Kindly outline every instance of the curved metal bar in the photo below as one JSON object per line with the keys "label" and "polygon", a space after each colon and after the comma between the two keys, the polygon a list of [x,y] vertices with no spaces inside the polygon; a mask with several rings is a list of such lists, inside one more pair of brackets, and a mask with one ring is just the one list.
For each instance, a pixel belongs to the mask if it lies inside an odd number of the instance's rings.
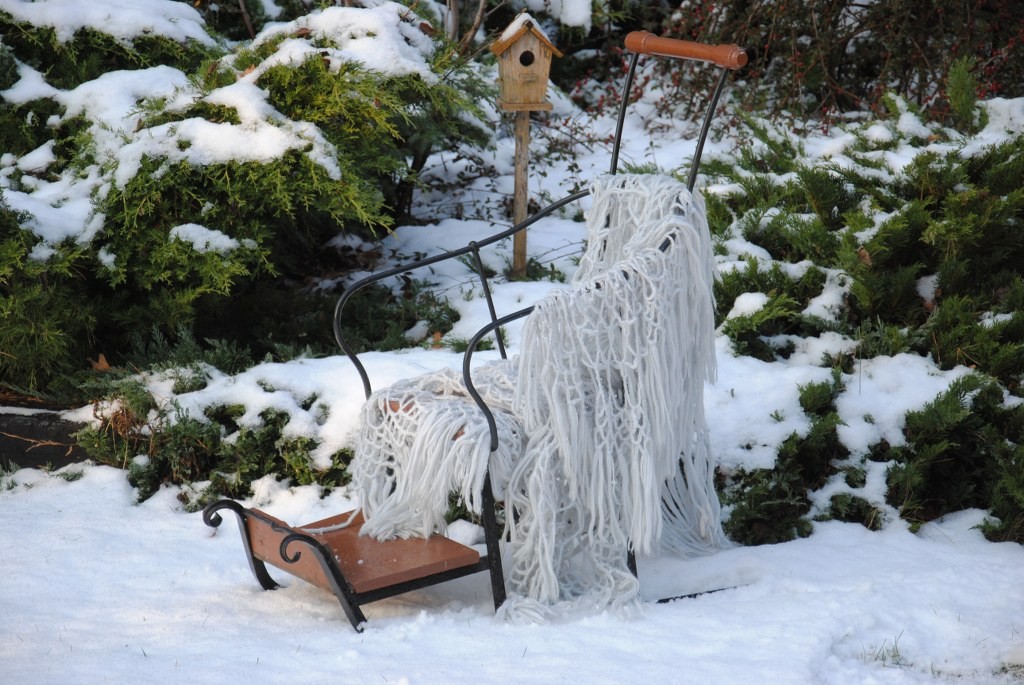
{"label": "curved metal bar", "polygon": [[705,115],[691,167],[687,185],[688,190],[692,192],[695,184],[703,150],[716,107],[728,77],[730,69],[726,67],[722,69],[718,82],[709,103]]}
{"label": "curved metal bar", "polygon": [[[365,396],[369,397],[372,391],[368,375],[364,366],[358,358],[355,352],[344,338],[341,329],[341,317],[345,304],[357,291],[378,281],[472,252],[473,248],[466,246],[437,255],[394,267],[359,280],[349,286],[339,298],[335,308],[333,323],[334,336],[340,347],[353,363],[362,380]],[[526,228],[557,210],[590,194],[589,189],[576,192],[550,204],[522,222],[510,228],[475,242],[477,248],[484,247],[509,237]]]}
{"label": "curved metal bar", "polygon": [[334,561],[332,551],[317,539],[305,533],[293,532],[283,538],[279,547],[279,554],[284,561],[290,564],[298,562],[302,555],[301,551],[296,550],[293,556],[289,554],[287,548],[292,542],[301,542],[307,544],[315,552],[317,561],[334,595],[341,605],[353,628],[358,632],[363,632],[362,625],[366,620],[360,608],[361,601],[342,574],[338,566]]}
{"label": "curved metal bar", "polygon": [[[491,291],[486,275],[485,268],[480,253],[479,246],[475,241],[471,241],[469,245],[472,249],[472,253],[486,301],[490,318],[492,322],[498,318]],[[501,335],[496,333],[495,338],[501,358],[507,360],[507,353]]]}
{"label": "curved metal bar", "polygon": [[227,509],[235,513],[243,546],[250,569],[259,584],[266,590],[276,589],[279,585],[270,575],[264,562],[253,554],[252,543],[246,523],[248,512],[241,504],[229,499],[223,499],[208,505],[203,512],[203,519],[205,524],[216,529],[224,521],[218,512],[223,509]]}
{"label": "curved metal bar", "polygon": [[490,451],[494,452],[497,448],[499,443],[496,424],[493,414],[472,382],[471,373],[471,358],[482,338],[502,325],[526,316],[533,311],[535,307],[531,306],[495,320],[480,329],[469,342],[463,359],[463,375],[464,383],[468,393],[484,414],[490,433]]}
{"label": "curved metal bar", "polygon": [[303,542],[322,554],[325,552],[323,546],[316,538],[304,533],[292,532],[285,536],[282,540],[279,547],[279,553],[283,560],[290,564],[297,563],[302,555],[300,551],[296,550],[293,556],[288,553],[287,548],[293,542]]}
{"label": "curved metal bar", "polygon": [[623,88],[613,144],[610,168],[610,172],[611,176],[616,174],[623,130],[630,93],[638,62],[641,53],[635,52],[632,56]]}
{"label": "curved metal bar", "polygon": [[203,511],[203,520],[206,525],[217,529],[222,524],[223,520],[218,511],[222,509],[229,509],[235,513],[240,519],[244,519],[244,508],[238,503],[232,500],[224,499],[207,505]]}

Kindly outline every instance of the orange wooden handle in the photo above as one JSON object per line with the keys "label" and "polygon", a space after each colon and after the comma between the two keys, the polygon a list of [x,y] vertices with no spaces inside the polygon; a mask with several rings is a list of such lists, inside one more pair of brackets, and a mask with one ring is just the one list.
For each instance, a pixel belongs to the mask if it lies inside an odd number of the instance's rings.
{"label": "orange wooden handle", "polygon": [[643,54],[712,62],[720,66],[731,69],[737,69],[747,64],[748,57],[745,51],[737,45],[712,45],[670,38],[659,37],[647,31],[635,31],[628,34],[625,39],[626,50]]}

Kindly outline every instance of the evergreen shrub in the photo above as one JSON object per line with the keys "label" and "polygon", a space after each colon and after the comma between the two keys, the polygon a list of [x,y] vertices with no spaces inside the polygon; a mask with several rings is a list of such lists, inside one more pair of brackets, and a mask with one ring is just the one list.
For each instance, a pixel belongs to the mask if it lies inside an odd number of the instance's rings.
{"label": "evergreen shrub", "polygon": [[[799,399],[812,427],[805,435],[792,435],[780,445],[774,469],[727,475],[722,488],[732,518],[726,528],[735,539],[748,543],[776,541],[804,533],[811,520],[838,519],[878,527],[895,512],[914,526],[972,506],[993,512],[985,531],[991,538],[1024,541],[1024,492],[1021,487],[1024,357],[1024,211],[1019,184],[1003,175],[1020,170],[1023,136],[962,156],[959,150],[982,119],[961,108],[962,132],[929,123],[929,149],[894,124],[916,114],[904,101],[889,96],[887,114],[880,121],[846,124],[843,167],[825,160],[806,163],[789,130],[759,122],[745,130],[751,141],[735,154],[718,158],[704,168],[730,190],[716,194],[713,215],[730,225],[714,229],[720,255],[745,242],[756,252],[767,251],[771,259],[747,257],[746,267],[727,269],[716,287],[720,330],[732,339],[734,352],[770,361],[784,360],[790,351],[780,341],[827,331],[850,340],[852,352],[824,356],[820,364],[833,367],[835,383],[803,387]],[[866,454],[850,455],[837,436],[841,421],[834,402],[844,391],[841,374],[856,374],[856,360],[903,353],[927,356],[942,369],[964,366],[973,370],[925,406],[905,416],[904,445],[874,444]],[[768,295],[767,304],[754,313],[725,319],[737,298],[746,292]],[[832,298],[828,317],[816,319],[803,310],[827,288],[839,288],[843,299]],[[889,464],[885,483],[850,482],[849,473],[864,473],[868,460]],[[878,152],[910,144],[916,148],[910,163],[893,170]],[[812,494],[844,477],[846,485],[824,499]],[[789,163],[778,158],[781,148],[793,151]],[[807,259],[814,265],[798,270],[792,262]],[[870,495],[885,489],[883,501]]]}
{"label": "evergreen shrub", "polygon": [[[221,53],[220,49],[191,40],[180,42],[159,34],[141,35],[128,41],[92,28],[79,29],[69,40],[62,40],[52,27],[31,25],[17,20],[8,13],[0,10],[0,33],[3,37],[4,48],[30,67],[44,74],[48,84],[66,91],[111,71],[144,68],[160,65],[173,66],[187,72],[195,69],[205,60]],[[0,76],[8,69],[0,59]]]}
{"label": "evergreen shrub", "polygon": [[[319,35],[296,24],[282,25],[227,55],[194,45],[164,44],[168,39],[120,41],[94,30],[77,32],[72,42],[60,43],[52,29],[9,23],[2,53],[35,65],[56,86],[69,88],[106,70],[169,63],[192,73],[193,93],[180,93],[173,106],[164,100],[140,102],[138,130],[125,133],[125,141],[170,140],[177,146],[144,154],[135,169],[96,157],[92,135],[98,125],[82,116],[70,117],[50,99],[0,107],[1,138],[6,150],[22,155],[53,139],[54,160],[42,174],[44,178],[69,173],[102,178],[95,193],[94,231],[88,240],[46,246],[29,231],[6,234],[0,271],[11,317],[6,338],[24,341],[40,324],[54,341],[36,349],[0,347],[9,372],[3,382],[29,391],[52,393],[68,374],[102,352],[113,364],[128,360],[136,333],[155,331],[170,339],[185,332],[195,341],[219,340],[250,347],[254,357],[307,347],[320,351],[334,349],[330,334],[330,293],[317,289],[313,274],[344,270],[346,257],[329,245],[346,232],[377,237],[410,208],[413,187],[428,155],[442,145],[483,144],[491,135],[480,122],[479,95],[487,90],[473,70],[442,39],[426,36],[415,11],[394,12],[406,34],[420,33],[419,45],[426,45],[424,73],[378,73],[341,57],[341,36]],[[190,155],[189,129],[198,122],[217,126],[287,131],[296,142],[269,161],[209,160]],[[265,95],[265,114],[240,113],[223,89],[246,87],[250,81]],[[309,45],[305,59],[277,58],[283,41]],[[76,56],[88,49],[99,61],[72,65]],[[18,188],[19,169],[9,177]]]}
{"label": "evergreen shrub", "polygon": [[[268,410],[262,413],[257,426],[240,426],[237,422],[245,407],[209,406],[202,417],[191,416],[173,406],[160,406],[139,376],[116,375],[99,381],[101,396],[94,406],[98,424],[82,429],[77,435],[78,442],[95,461],[128,470],[128,479],[136,489],[139,502],[147,499],[164,485],[206,483],[184,503],[191,510],[197,510],[218,496],[242,498],[251,496],[250,483],[270,473],[301,486],[316,483],[328,489],[348,482],[346,466],[352,455],[345,449],[332,455],[330,467],[315,469],[311,456],[317,442],[309,438],[282,435],[289,416],[284,412]],[[307,398],[305,408],[312,407],[316,400]],[[204,371],[196,369],[196,376],[202,376]]]}
{"label": "evergreen shrub", "polygon": [[[997,383],[979,374],[970,374],[957,379],[945,392],[919,410],[907,413],[904,431],[907,445],[892,448],[890,455],[894,462],[888,473],[887,503],[899,508],[903,517],[915,525],[967,508],[991,509],[997,520],[989,524],[989,533],[994,537],[1018,539],[1024,525],[1024,508],[1020,507],[1020,491],[1015,490],[1024,454],[1024,410],[1021,405],[1007,406],[1004,399],[1005,390]],[[998,487],[1001,497],[995,496]]]}
{"label": "evergreen shrub", "polygon": [[88,348],[85,344],[95,319],[94,304],[75,287],[77,272],[88,262],[83,249],[74,246],[56,252],[44,262],[33,254],[40,242],[34,234],[21,226],[29,218],[23,213],[14,211],[5,202],[0,191],[0,321],[0,377],[13,385],[31,388],[47,382],[55,375],[68,372],[75,366],[73,360],[84,360]]}

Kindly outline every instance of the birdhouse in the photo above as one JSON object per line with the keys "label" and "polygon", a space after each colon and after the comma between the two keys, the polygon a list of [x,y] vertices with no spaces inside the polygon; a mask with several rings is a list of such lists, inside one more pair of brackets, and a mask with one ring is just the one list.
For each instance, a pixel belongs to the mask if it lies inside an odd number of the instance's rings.
{"label": "birdhouse", "polygon": [[500,88],[499,107],[506,111],[524,111],[551,110],[553,105],[545,99],[552,56],[562,57],[562,53],[553,45],[531,16],[524,12],[515,19],[489,48],[498,58]]}

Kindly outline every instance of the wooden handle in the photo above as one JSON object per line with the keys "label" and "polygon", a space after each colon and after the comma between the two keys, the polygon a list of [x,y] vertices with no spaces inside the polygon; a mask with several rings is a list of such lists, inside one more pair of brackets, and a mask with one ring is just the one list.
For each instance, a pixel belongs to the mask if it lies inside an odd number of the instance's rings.
{"label": "wooden handle", "polygon": [[626,50],[643,54],[712,62],[720,66],[731,69],[737,69],[747,64],[748,57],[745,51],[736,45],[712,45],[670,38],[659,37],[647,31],[635,31],[628,34],[625,39]]}

